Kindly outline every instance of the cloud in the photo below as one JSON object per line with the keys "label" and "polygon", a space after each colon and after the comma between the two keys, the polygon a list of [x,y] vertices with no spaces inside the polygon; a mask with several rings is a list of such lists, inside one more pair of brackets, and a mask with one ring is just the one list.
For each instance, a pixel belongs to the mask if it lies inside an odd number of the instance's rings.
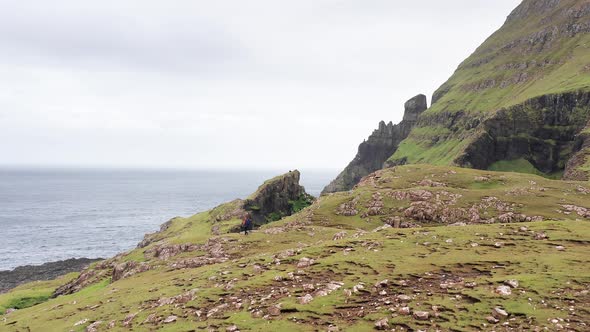
{"label": "cloud", "polygon": [[358,143],[369,134],[380,120],[401,120],[404,101],[419,93],[431,94],[486,37],[501,25],[518,0],[389,1],[327,0],[278,1],[274,0],[229,1],[174,0],[170,1],[108,0],[91,2],[71,0],[39,1],[0,0],[0,81],[4,88],[0,93],[0,150],[4,164],[145,166],[154,167],[246,167],[251,168],[342,167],[353,157]]}

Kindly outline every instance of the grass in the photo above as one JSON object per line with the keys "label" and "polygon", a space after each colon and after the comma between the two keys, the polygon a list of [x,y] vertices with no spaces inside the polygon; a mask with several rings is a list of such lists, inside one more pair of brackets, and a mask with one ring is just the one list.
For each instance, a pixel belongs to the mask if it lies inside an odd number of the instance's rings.
{"label": "grass", "polygon": [[80,273],[71,273],[57,279],[49,281],[40,281],[29,283],[19,286],[4,294],[0,294],[0,314],[3,314],[6,310],[11,308],[16,309],[24,309],[44,302],[48,300],[55,289],[60,285],[77,277]]}
{"label": "grass", "polygon": [[[448,91],[421,116],[421,121],[390,159],[392,161],[405,159],[412,163],[429,163],[437,165],[451,165],[464,151],[468,144],[458,143],[472,140],[481,130],[481,124],[474,129],[470,127],[474,122],[494,116],[499,110],[521,104],[530,99],[546,95],[581,91],[590,92],[590,74],[588,76],[590,44],[590,34],[581,33],[573,37],[562,34],[556,39],[545,44],[542,50],[530,50],[531,35],[538,32],[548,30],[554,26],[565,27],[568,23],[567,15],[555,14],[582,4],[581,0],[564,1],[552,12],[540,14],[532,12],[525,20],[509,21],[491,36],[469,57],[463,62],[449,79],[438,91]],[[461,112],[466,119],[465,124],[455,124],[452,115]],[[517,84],[513,81],[523,74],[527,75],[527,79]],[[485,88],[474,88],[484,82],[494,82]],[[441,126],[441,116],[450,121],[448,125]],[[451,125],[459,127],[451,132],[447,132]],[[518,41],[525,41],[509,47],[504,47]],[[588,110],[585,109],[585,119],[588,120]],[[535,47],[541,47],[540,41]]]}
{"label": "grass", "polygon": [[[497,305],[511,313],[510,327],[517,330],[535,326],[555,328],[548,319],[561,318],[571,320],[570,330],[584,331],[580,321],[589,324],[590,298],[583,293],[590,281],[590,259],[587,254],[590,244],[590,223],[578,215],[557,213],[561,203],[587,207],[588,197],[578,189],[585,183],[558,181],[530,175],[419,165],[410,165],[385,170],[352,191],[324,196],[297,214],[267,225],[247,236],[231,233],[212,236],[211,226],[216,224],[209,211],[187,218],[176,218],[167,230],[158,235],[159,242],[132,251],[117,259],[140,259],[150,264],[154,269],[113,282],[106,278],[73,294],[52,299],[6,315],[0,325],[2,331],[40,330],[47,331],[83,331],[91,322],[102,321],[101,330],[114,319],[116,332],[131,329],[122,325],[127,315],[138,313],[132,322],[132,330],[186,331],[210,328],[224,330],[235,323],[241,331],[307,331],[326,330],[331,324],[349,331],[371,331],[376,320],[388,317],[390,323],[416,330],[434,328],[459,331],[490,330],[500,327],[488,324],[485,319]],[[499,223],[470,225],[462,227],[441,227],[442,221],[423,222],[421,228],[373,230],[383,225],[383,218],[401,216],[411,201],[392,199],[388,192],[426,190],[446,198],[449,193],[461,195],[454,203],[446,202],[448,208],[468,207],[491,196],[508,203],[519,213],[544,216],[543,222],[509,224]],[[167,243],[205,243],[209,238],[220,239],[230,260],[197,268],[171,269],[169,264],[177,260],[204,255],[203,251],[187,252],[163,262],[149,254],[150,248]],[[0,296],[0,305],[19,302],[33,305],[36,298],[47,295],[64,280],[24,285]],[[410,309],[433,312],[432,307],[438,307],[439,315],[426,322],[395,314],[398,294],[410,295]],[[316,296],[309,304],[300,304],[297,298],[321,289],[331,281],[343,282],[342,288],[323,296]],[[194,289],[196,297],[185,304],[151,305],[159,299],[178,295]],[[508,298],[495,294],[494,289],[506,279],[517,279],[521,285]],[[362,217],[376,193],[382,193],[383,215]],[[337,214],[340,204],[357,199],[358,215],[348,217]],[[177,316],[177,322],[169,324],[145,322],[152,315],[163,319],[171,315]],[[279,316],[259,317],[252,313],[260,310],[265,316],[275,304],[282,304]],[[362,281],[366,289],[349,297],[342,290],[351,289]],[[315,263],[309,267],[296,267],[302,257],[314,258]],[[206,318],[206,314],[224,302],[230,306]],[[421,184],[424,179],[441,183],[445,187],[431,187]],[[391,281],[386,287],[377,289],[372,285],[384,279]],[[548,240],[534,240],[534,234],[545,231]],[[347,232],[343,239],[333,240],[334,233]],[[452,282],[460,285],[441,289],[440,284]],[[575,299],[575,311],[569,312],[570,299]],[[462,286],[466,282],[475,282],[477,286],[469,288]],[[486,209],[490,217],[498,214],[494,209]],[[240,220],[223,222],[229,228]],[[292,250],[292,255],[280,256],[287,250]],[[504,243],[501,248],[493,247],[496,242]],[[312,285],[316,290],[305,290],[306,285]],[[556,250],[558,245],[565,246],[565,251]]]}

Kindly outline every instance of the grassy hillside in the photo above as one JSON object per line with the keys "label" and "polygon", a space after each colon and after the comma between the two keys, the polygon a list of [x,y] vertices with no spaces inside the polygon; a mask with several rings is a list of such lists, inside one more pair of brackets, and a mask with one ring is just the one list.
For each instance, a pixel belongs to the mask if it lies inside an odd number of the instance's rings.
{"label": "grassy hillside", "polygon": [[[540,326],[555,330],[559,325],[573,331],[585,331],[590,323],[590,236],[589,187],[587,183],[556,181],[535,176],[420,165],[384,169],[364,179],[354,191],[323,196],[301,212],[264,226],[250,235],[228,233],[240,220],[215,221],[219,212],[228,211],[225,206],[187,218],[175,218],[145,246],[96,264],[75,280],[90,280],[79,291],[1,316],[0,331],[127,331],[134,330],[191,331],[209,328],[216,331],[254,331],[266,330],[285,331],[372,331],[377,322],[399,330],[408,329],[470,331],[478,329],[489,331],[521,330]],[[38,284],[27,284],[0,297],[0,307],[29,296]],[[67,280],[42,285],[53,288]],[[43,291],[34,296],[49,294]]]}
{"label": "grassy hillside", "polygon": [[427,163],[439,165],[453,165],[466,149],[484,130],[480,124],[487,119],[494,117],[498,110],[521,104],[536,97],[578,91],[590,91],[590,0],[541,1],[535,0],[525,0],[508,18],[505,24],[482,44],[472,55],[461,64],[451,78],[440,87],[434,95],[432,106],[422,115],[419,125],[401,145],[391,158],[390,162],[403,160],[413,163]]}

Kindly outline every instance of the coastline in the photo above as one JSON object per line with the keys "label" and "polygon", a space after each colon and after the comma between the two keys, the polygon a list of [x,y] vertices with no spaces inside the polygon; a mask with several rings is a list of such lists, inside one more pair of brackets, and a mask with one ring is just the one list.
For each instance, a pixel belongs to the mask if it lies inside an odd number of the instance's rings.
{"label": "coastline", "polygon": [[102,260],[104,258],[96,258],[92,259],[88,258],[73,258],[69,259],[45,263],[41,265],[26,265],[17,267],[11,270],[4,270],[0,271],[0,294],[5,293],[18,286],[29,282],[38,281],[51,280],[68,273],[81,271],[91,263]]}

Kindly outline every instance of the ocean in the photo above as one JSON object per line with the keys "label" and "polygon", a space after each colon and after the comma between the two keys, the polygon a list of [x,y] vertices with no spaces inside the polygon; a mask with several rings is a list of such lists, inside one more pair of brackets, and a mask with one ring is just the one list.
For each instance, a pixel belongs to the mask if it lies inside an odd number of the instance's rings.
{"label": "ocean", "polygon": [[[0,169],[0,270],[8,270],[21,265],[36,265],[52,261],[82,257],[95,258],[99,257],[106,258],[135,247],[145,234],[159,230],[159,225],[176,216],[189,216],[234,199],[247,197],[265,180],[284,172],[260,171],[119,170],[77,170],[39,169],[19,170]],[[336,176],[337,171],[302,171],[301,184],[305,186],[308,193],[317,196],[325,185]]]}

